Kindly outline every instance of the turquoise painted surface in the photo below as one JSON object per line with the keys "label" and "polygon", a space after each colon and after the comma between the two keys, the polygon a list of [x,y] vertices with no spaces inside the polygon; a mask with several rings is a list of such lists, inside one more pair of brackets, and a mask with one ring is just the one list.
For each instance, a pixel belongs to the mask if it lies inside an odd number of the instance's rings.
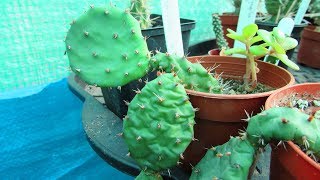
{"label": "turquoise painted surface", "polygon": [[[67,57],[63,55],[65,50],[63,40],[68,28],[70,21],[88,8],[90,4],[101,5],[109,4],[110,0],[96,0],[92,1],[86,0],[57,0],[53,1],[41,0],[1,0],[0,5],[0,37],[1,41],[0,46],[0,93],[7,92],[16,89],[38,86],[61,79],[69,74]],[[193,19],[197,21],[196,27],[191,34],[191,44],[215,37],[211,29],[211,14],[214,12],[229,12],[234,11],[230,0],[179,0],[180,16],[184,18]],[[152,13],[161,13],[160,4],[160,0],[151,0],[152,9]],[[124,8],[128,7],[129,0],[113,0],[112,2],[119,7]]]}

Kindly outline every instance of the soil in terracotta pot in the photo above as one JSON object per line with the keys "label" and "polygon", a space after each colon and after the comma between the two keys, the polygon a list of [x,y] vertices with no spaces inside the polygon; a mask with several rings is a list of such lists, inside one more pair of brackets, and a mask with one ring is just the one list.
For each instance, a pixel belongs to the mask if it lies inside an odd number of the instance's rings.
{"label": "soil in terracotta pot", "polygon": [[252,91],[249,92],[245,90],[245,85],[244,87],[243,81],[239,80],[231,79],[222,79],[221,82],[223,85],[221,86],[225,87],[223,89],[223,94],[235,95],[242,94],[253,94],[266,92],[270,91],[275,90],[275,88],[265,85],[261,83],[258,83],[256,88]]}

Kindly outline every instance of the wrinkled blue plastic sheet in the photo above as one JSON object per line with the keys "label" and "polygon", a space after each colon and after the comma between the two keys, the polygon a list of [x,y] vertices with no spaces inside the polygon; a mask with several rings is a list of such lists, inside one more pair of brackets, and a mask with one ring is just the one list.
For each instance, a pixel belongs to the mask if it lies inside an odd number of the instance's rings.
{"label": "wrinkled blue plastic sheet", "polygon": [[10,99],[0,100],[0,175],[1,179],[58,179],[56,178],[69,179],[134,179],[111,167],[98,156],[91,148],[87,141],[81,122],[82,103],[68,88],[66,79],[49,85],[40,92],[27,97]]}

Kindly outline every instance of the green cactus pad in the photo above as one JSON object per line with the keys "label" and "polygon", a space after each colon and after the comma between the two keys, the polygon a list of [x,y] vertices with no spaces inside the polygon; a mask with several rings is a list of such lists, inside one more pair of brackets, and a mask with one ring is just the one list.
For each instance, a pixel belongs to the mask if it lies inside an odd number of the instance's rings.
{"label": "green cactus pad", "polygon": [[255,150],[251,145],[249,141],[243,140],[238,137],[234,137],[236,138],[231,138],[228,142],[222,145],[209,149],[206,154],[200,162],[194,167],[191,175],[190,180],[197,180],[208,179],[212,180],[225,179],[247,179],[250,168],[254,160]]}
{"label": "green cactus pad", "polygon": [[65,42],[71,69],[85,81],[90,84],[95,84],[104,87],[113,87],[122,86],[133,80],[143,77],[148,69],[149,59],[149,52],[138,22],[127,12],[111,6],[105,8],[92,6],[90,9],[77,19],[71,23],[71,27],[68,32]]}
{"label": "green cactus pad", "polygon": [[207,92],[211,93],[220,94],[221,92],[221,88],[218,80],[213,77],[200,63],[192,63],[188,61],[185,57],[180,57],[176,55],[172,55],[161,53],[157,53],[151,60],[151,67],[158,70],[162,70],[166,72],[171,72],[176,73],[180,80],[180,83],[182,83],[186,89],[189,89],[202,92]]}
{"label": "green cactus pad", "polygon": [[140,91],[138,93],[130,103],[127,116],[124,118],[123,129],[123,136],[129,148],[130,155],[138,164],[143,170],[152,170],[157,172],[161,170],[169,168],[176,165],[179,159],[181,153],[183,153],[193,138],[193,129],[195,112],[182,85],[178,83],[173,74],[164,74],[146,84],[146,86]]}
{"label": "green cactus pad", "polygon": [[310,116],[296,109],[285,107],[277,107],[266,110],[257,115],[250,118],[247,130],[247,136],[254,146],[264,146],[272,140],[276,140],[287,141],[291,140],[300,145],[308,146],[307,149],[313,151],[315,155],[319,156],[320,152],[320,121],[313,116]]}

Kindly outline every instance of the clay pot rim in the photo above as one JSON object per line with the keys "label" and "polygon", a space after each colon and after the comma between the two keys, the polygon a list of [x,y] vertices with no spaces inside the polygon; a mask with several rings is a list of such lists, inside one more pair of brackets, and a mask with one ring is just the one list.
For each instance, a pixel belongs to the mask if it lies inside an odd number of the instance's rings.
{"label": "clay pot rim", "polygon": [[[217,94],[201,92],[188,89],[186,89],[187,94],[193,95],[196,96],[200,96],[205,98],[218,99],[252,99],[256,98],[269,96],[275,92],[275,91],[284,89],[285,88],[292,86],[295,82],[295,80],[292,74],[288,71],[281,67],[275,65],[271,63],[267,62],[260,61],[259,63],[264,63],[269,64],[276,67],[281,69],[286,72],[290,77],[290,82],[286,83],[288,84],[284,86],[275,90],[270,91],[261,93],[251,94],[243,94],[235,95],[221,94]],[[204,56],[202,56],[192,56],[192,58],[200,58]],[[229,58],[236,58],[238,57],[234,57],[226,56]],[[210,57],[213,57],[218,55],[210,55]],[[244,59],[242,58],[237,58],[240,59]],[[219,56],[217,57],[222,57],[220,56]]]}
{"label": "clay pot rim", "polygon": [[[295,143],[291,141],[287,141],[287,144],[300,156],[306,161],[314,167],[320,171],[320,164],[317,163],[302,151]],[[293,88],[299,86],[305,86],[316,85],[320,85],[320,83],[304,83],[300,84],[296,84],[291,86],[287,88],[283,88],[278,90],[272,94],[272,95],[268,97],[265,103],[265,108],[268,109],[272,107],[271,105],[274,104],[271,101],[276,94],[286,89]]]}
{"label": "clay pot rim", "polygon": [[320,83],[318,82],[311,82],[309,83],[304,83],[292,85],[288,87],[284,87],[280,89],[275,90],[275,92],[271,94],[268,98],[265,103],[265,108],[268,109],[274,106],[271,106],[275,103],[271,102],[274,96],[276,96],[278,93],[287,89],[293,88],[301,86],[307,86],[320,85]]}

